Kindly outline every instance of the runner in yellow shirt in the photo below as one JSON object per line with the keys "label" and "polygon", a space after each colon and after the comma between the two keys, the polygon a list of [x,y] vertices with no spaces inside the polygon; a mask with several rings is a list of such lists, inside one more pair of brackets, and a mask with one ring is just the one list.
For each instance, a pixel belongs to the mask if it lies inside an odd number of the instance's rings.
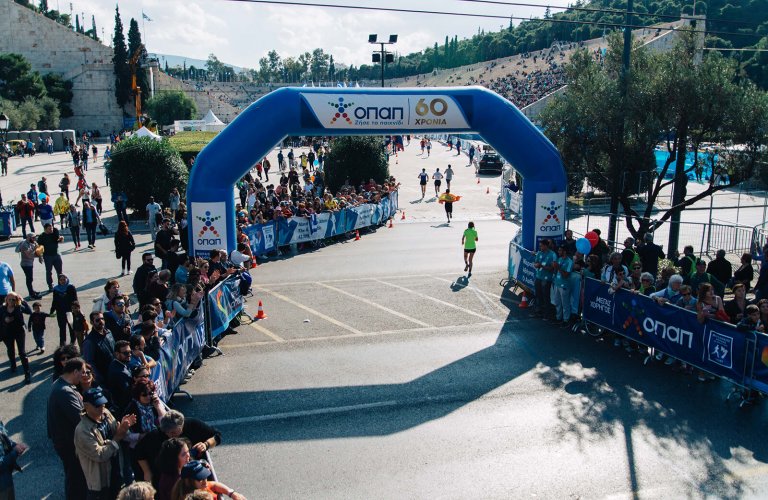
{"label": "runner in yellow shirt", "polygon": [[468,276],[471,276],[474,255],[476,251],[476,243],[478,240],[478,235],[474,223],[470,221],[468,224],[468,228],[464,231],[462,238],[462,244],[464,248],[464,255],[465,267],[464,271],[468,272]]}

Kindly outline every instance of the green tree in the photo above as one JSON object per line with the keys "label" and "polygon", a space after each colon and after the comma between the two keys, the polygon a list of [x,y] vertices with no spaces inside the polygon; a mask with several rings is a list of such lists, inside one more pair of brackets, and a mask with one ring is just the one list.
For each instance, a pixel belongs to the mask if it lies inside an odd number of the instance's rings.
{"label": "green tree", "polygon": [[[121,142],[112,149],[110,168],[109,168],[112,192],[126,194],[129,206],[143,214],[151,195],[157,199],[164,199],[173,188],[178,188],[180,192],[185,192],[188,179],[188,170],[184,165],[177,150],[173,148],[167,140],[157,141],[151,138],[140,138],[136,137]],[[146,180],[152,178],[152,183]]]}
{"label": "green tree", "polygon": [[150,117],[161,125],[170,125],[176,120],[190,120],[196,115],[197,111],[195,103],[181,91],[168,91],[157,93],[154,97],[148,100],[146,109]]}
{"label": "green tree", "polygon": [[67,118],[73,116],[73,111],[70,105],[73,97],[72,87],[74,86],[70,80],[65,80],[59,75],[55,73],[48,73],[42,78],[47,91],[47,95],[58,102],[58,109],[62,118]]}
{"label": "green tree", "polygon": [[143,55],[139,58],[139,62],[136,69],[136,82],[141,91],[141,97],[142,107],[145,105],[148,98],[150,89],[147,72],[142,63],[145,59],[146,51],[142,42],[141,34],[138,23],[133,17],[129,22],[128,41],[128,49],[129,59],[134,57],[137,52]]}
{"label": "green tree", "polygon": [[[623,98],[620,80],[622,51],[618,36],[611,38],[605,63],[601,66],[585,50],[578,53],[567,67],[569,86],[566,92],[554,100],[541,116],[542,124],[548,136],[559,149],[571,179],[588,179],[591,184],[608,193],[617,193],[629,232],[637,238],[671,220],[688,206],[720,190],[725,189],[753,176],[757,165],[765,154],[762,150],[768,139],[768,99],[750,83],[739,83],[735,63],[715,53],[707,55],[700,64],[695,64],[692,40],[685,40],[672,51],[664,54],[652,54],[638,47],[632,53],[632,67],[628,77],[626,105]],[[685,188],[689,174],[698,167],[698,158],[691,167],[684,167],[689,143],[693,152],[705,141],[724,145],[749,144],[747,148],[728,148],[721,153],[729,178],[729,184],[716,184],[717,176],[713,176],[701,192],[689,198]],[[671,185],[676,189],[676,200],[668,210],[653,214],[661,191]],[[657,176],[654,149],[660,138],[668,138],[666,143],[669,158]],[[631,196],[639,189],[648,191],[647,201],[638,201]],[[670,237],[670,248],[677,248],[677,240]],[[676,172],[676,177],[668,181],[667,172]]]}
{"label": "green tree", "polygon": [[334,59],[332,55],[331,54],[329,58],[328,75],[329,79],[331,80],[335,79],[336,73],[336,69]]}
{"label": "green tree", "polygon": [[322,80],[326,78],[328,74],[329,60],[329,55],[324,52],[322,48],[315,48],[312,54],[310,69],[312,80]]}
{"label": "green tree", "polygon": [[128,64],[129,60],[129,56],[118,6],[116,6],[115,12],[115,23],[113,39],[113,61],[115,77],[115,95],[118,103],[122,108],[128,101],[131,90],[130,68]]}
{"label": "green tree", "polygon": [[5,54],[0,54],[0,97],[15,101],[22,101],[27,98],[43,98],[46,94],[46,89],[42,79],[37,72],[32,71],[30,63],[20,54],[7,53]]}
{"label": "green tree", "polygon": [[388,163],[381,137],[371,136],[345,136],[336,139],[325,163],[325,179],[326,185],[331,191],[335,192],[349,179],[354,186],[373,178],[377,183],[381,183],[389,177]]}

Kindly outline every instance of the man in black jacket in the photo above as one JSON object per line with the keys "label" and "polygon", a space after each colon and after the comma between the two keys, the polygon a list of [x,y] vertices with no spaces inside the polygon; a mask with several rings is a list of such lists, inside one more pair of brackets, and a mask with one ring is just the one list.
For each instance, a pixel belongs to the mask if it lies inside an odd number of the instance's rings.
{"label": "man in black jacket", "polygon": [[659,259],[665,259],[665,254],[661,247],[653,242],[653,233],[646,233],[644,237],[644,243],[638,246],[636,251],[639,256],[643,271],[651,273],[655,279],[658,277],[658,265]]}
{"label": "man in black jacket", "polygon": [[131,372],[128,367],[132,352],[128,341],[120,340],[115,343],[114,357],[108,368],[107,382],[107,386],[113,397],[118,416],[122,416],[124,411],[131,399],[130,390],[132,382]]}
{"label": "man in black jacket", "polygon": [[107,376],[110,364],[114,358],[115,342],[114,338],[110,331],[106,329],[103,313],[95,311],[90,314],[90,321],[93,326],[92,330],[83,341],[82,350],[83,357],[94,369],[94,378],[98,384],[105,386],[107,382]]}
{"label": "man in black jacket", "polygon": [[732,264],[725,258],[726,254],[725,250],[721,249],[717,251],[715,260],[710,261],[706,269],[706,272],[712,275],[723,284],[727,284],[730,280],[733,274]]}
{"label": "man in black jacket", "polygon": [[151,271],[152,272],[156,272],[157,270],[153,263],[154,261],[153,255],[151,252],[147,252],[142,255],[142,264],[135,271],[133,282],[133,289],[141,306],[146,303],[146,298],[145,294],[147,279]]}
{"label": "man in black jacket", "polygon": [[79,383],[82,374],[86,368],[85,361],[81,358],[77,357],[67,360],[64,365],[62,375],[53,383],[47,406],[47,433],[52,442],[55,451],[62,461],[65,475],[65,496],[67,500],[80,500],[86,497],[86,484],[84,475],[75,451],[74,442],[75,429],[80,422],[83,409],[82,399],[76,389],[75,384]]}

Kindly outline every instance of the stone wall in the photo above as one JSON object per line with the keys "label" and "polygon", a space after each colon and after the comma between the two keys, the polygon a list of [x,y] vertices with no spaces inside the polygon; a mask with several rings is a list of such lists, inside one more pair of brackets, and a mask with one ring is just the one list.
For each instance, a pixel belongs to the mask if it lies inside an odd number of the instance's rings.
{"label": "stone wall", "polygon": [[123,111],[117,104],[114,94],[115,87],[111,48],[61,25],[37,13],[10,0],[0,0],[0,46],[0,53],[19,53],[29,61],[33,69],[41,74],[58,73],[73,83],[73,99],[71,105],[75,115],[61,121],[60,128],[70,128],[81,132],[85,130],[98,130],[105,134],[122,128]]}

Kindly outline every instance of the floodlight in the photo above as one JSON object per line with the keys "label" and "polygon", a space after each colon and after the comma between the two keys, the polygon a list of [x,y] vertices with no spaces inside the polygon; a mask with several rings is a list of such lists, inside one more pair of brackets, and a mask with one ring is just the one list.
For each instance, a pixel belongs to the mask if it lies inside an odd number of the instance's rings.
{"label": "floodlight", "polygon": [[377,43],[377,34],[369,34],[369,37],[368,42],[371,43]]}

